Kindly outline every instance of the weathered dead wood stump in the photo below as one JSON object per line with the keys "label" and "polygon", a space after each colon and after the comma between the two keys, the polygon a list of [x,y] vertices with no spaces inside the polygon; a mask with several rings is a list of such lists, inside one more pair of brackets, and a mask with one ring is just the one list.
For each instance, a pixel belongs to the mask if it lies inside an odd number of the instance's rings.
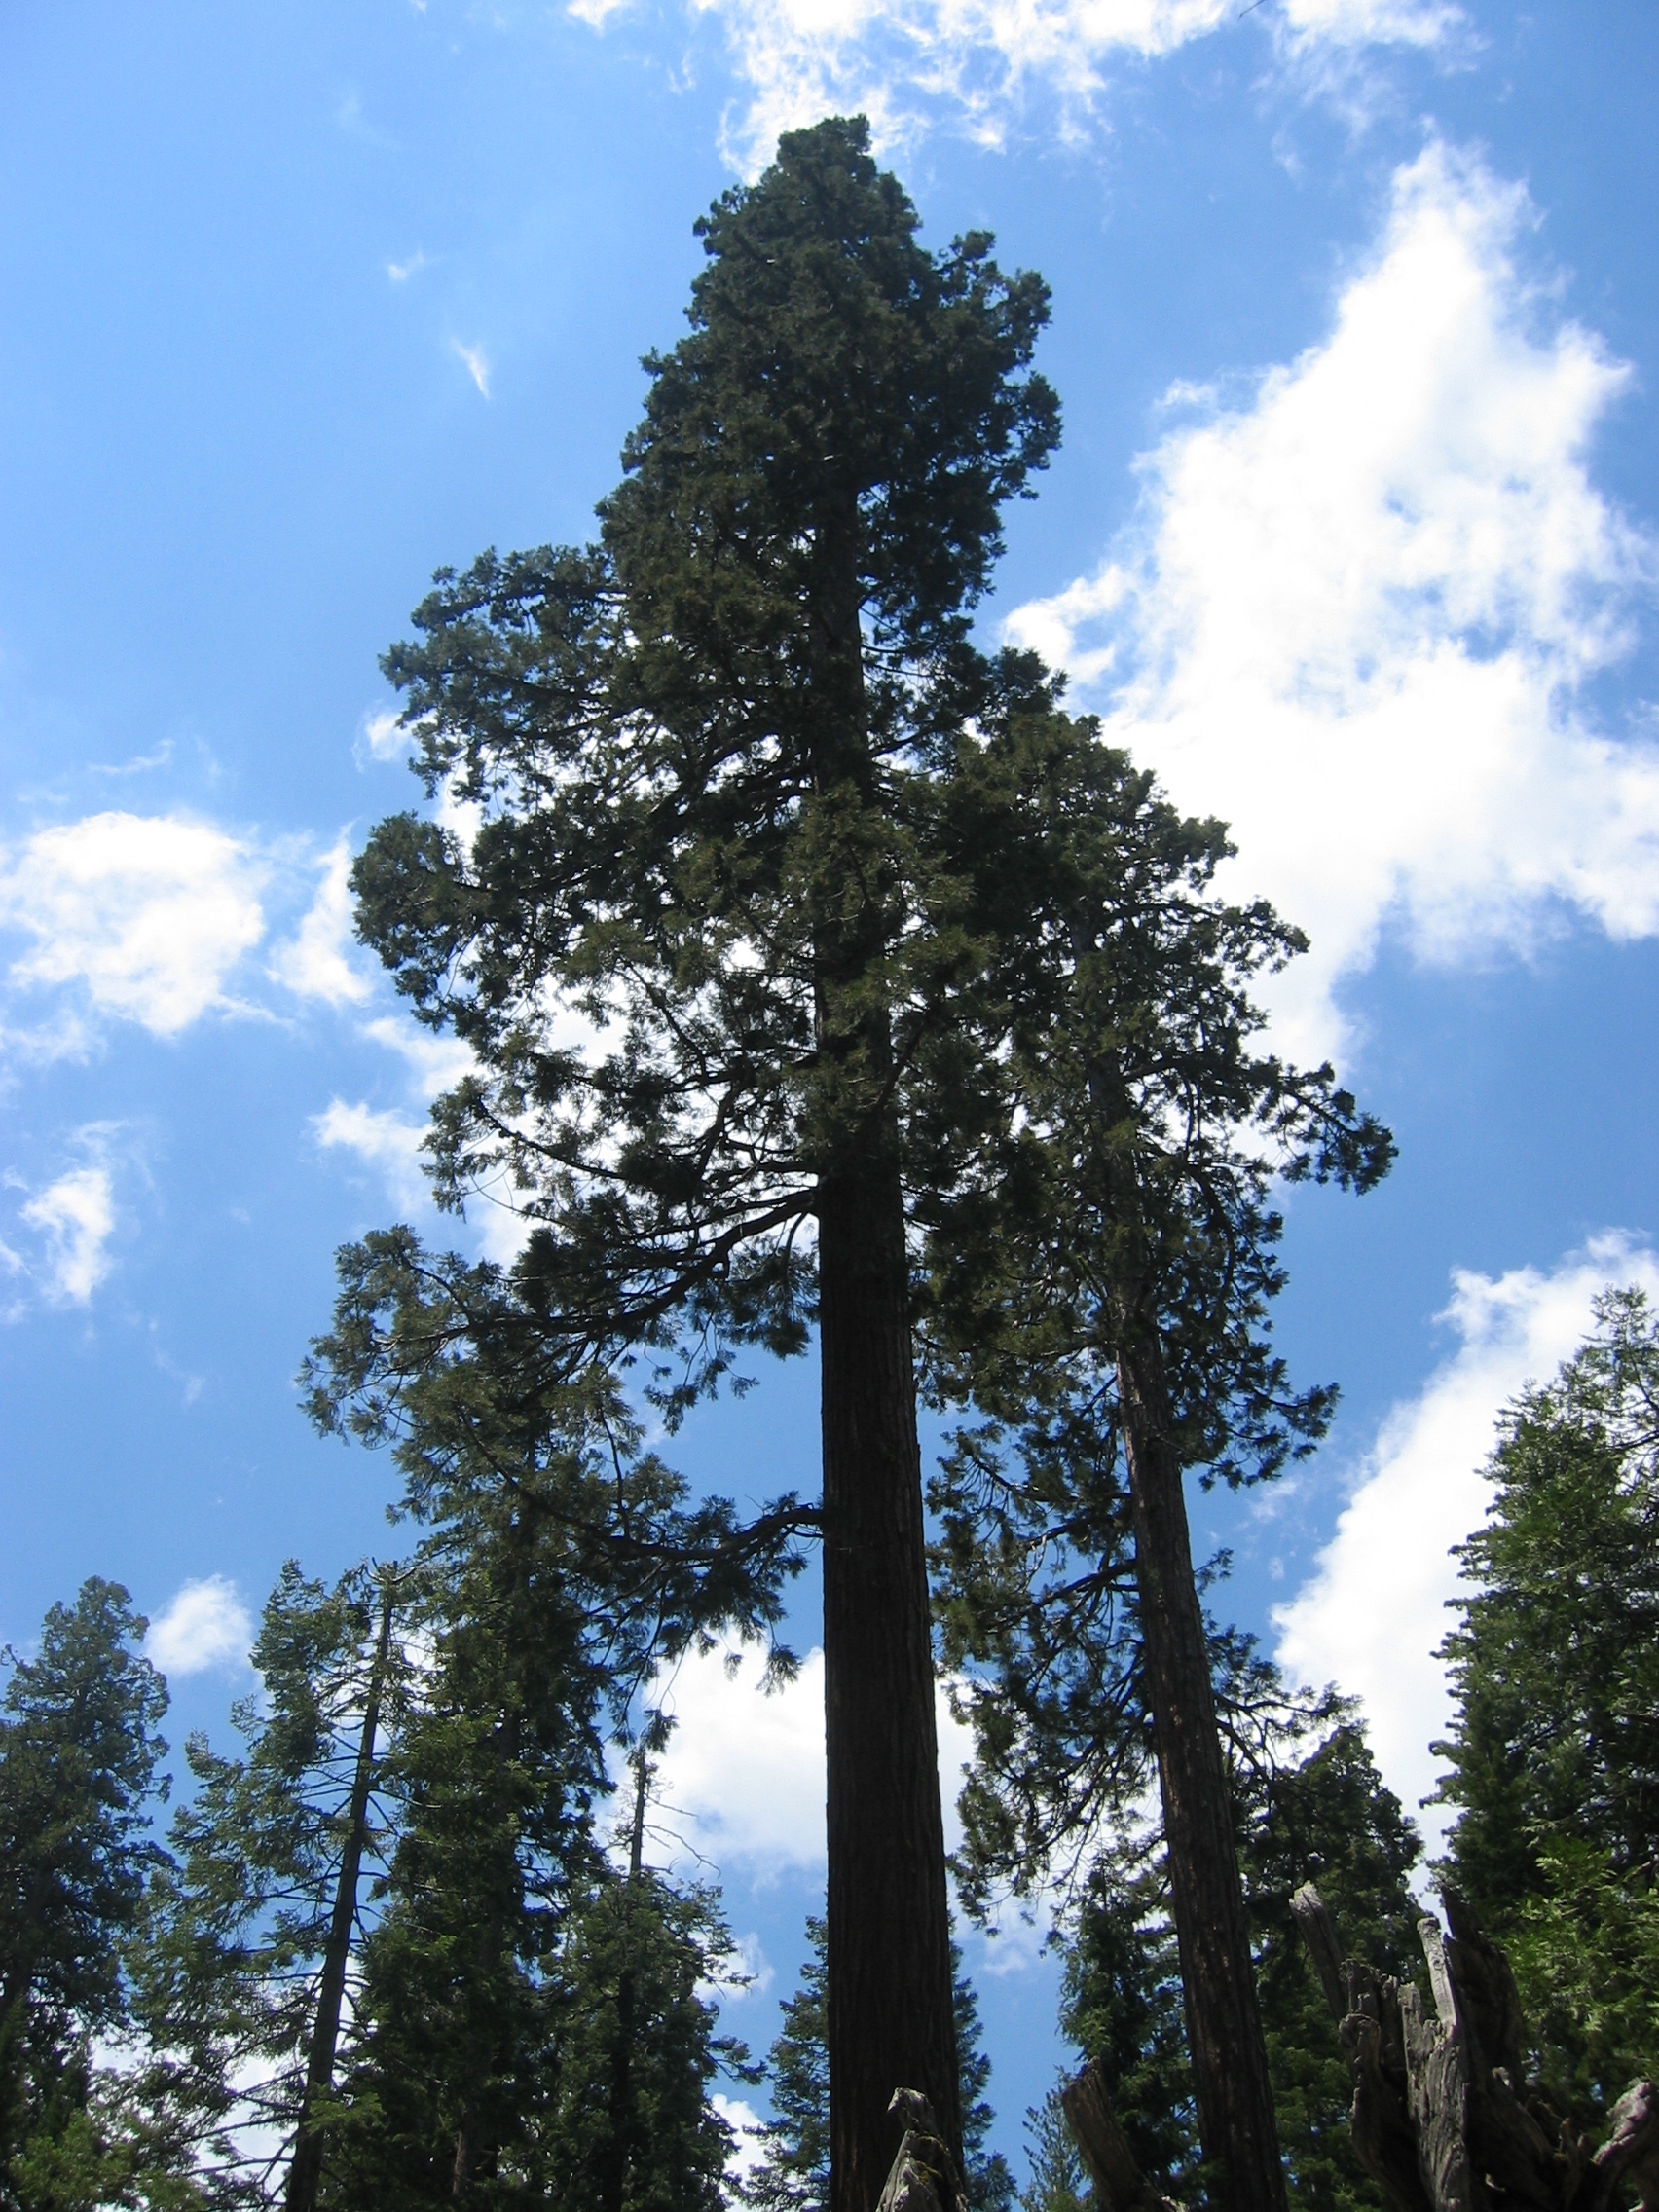
{"label": "weathered dead wood stump", "polygon": [[1314,1886],[1298,1890],[1291,1904],[1334,2018],[1353,2084],[1350,2125],[1356,2157],[1396,2212],[1616,2212],[1634,2201],[1645,2212],[1659,2212],[1659,2095],[1646,2081],[1635,2084],[1613,2108],[1607,2141],[1595,2150],[1525,2077],[1526,2025],[1509,1961],[1456,1890],[1444,1891],[1451,1938],[1431,1917],[1419,1923],[1435,2004],[1432,2016],[1418,1990],[1342,1954],[1334,1924]]}
{"label": "weathered dead wood stump", "polygon": [[877,2212],[969,2212],[961,2176],[948,2147],[939,2134],[936,2118],[928,2098],[920,2092],[900,2086],[895,2092],[888,2110],[903,2117],[905,2132],[880,2196]]}
{"label": "weathered dead wood stump", "polygon": [[1113,2111],[1103,2070],[1096,2058],[1061,2090],[1062,2109],[1093,2184],[1099,2212],[1182,2212],[1179,2206],[1157,2192],[1142,2174]]}

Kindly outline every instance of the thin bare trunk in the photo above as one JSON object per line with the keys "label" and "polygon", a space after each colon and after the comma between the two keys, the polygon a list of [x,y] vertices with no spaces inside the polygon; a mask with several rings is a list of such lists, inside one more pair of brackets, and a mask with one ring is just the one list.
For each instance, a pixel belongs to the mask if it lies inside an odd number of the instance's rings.
{"label": "thin bare trunk", "polygon": [[388,1573],[383,1583],[379,1635],[370,1671],[344,1841],[308,2058],[307,2075],[289,2172],[286,2198],[287,2212],[315,2212],[325,2138],[314,2118],[318,2103],[331,2092],[353,1927],[375,1765],[375,1746],[390,1646],[396,1584]]}

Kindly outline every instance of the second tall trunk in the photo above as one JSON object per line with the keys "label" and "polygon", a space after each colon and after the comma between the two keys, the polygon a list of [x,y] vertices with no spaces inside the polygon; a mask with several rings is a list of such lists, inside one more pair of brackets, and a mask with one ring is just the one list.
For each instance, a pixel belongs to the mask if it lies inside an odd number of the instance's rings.
{"label": "second tall trunk", "polygon": [[1168,1866],[1202,2145],[1206,2157],[1220,2167],[1218,2194],[1224,2212],[1285,2212],[1286,2196],[1256,1990],[1201,1606],[1195,1583],[1180,1460],[1171,1444],[1161,1350],[1154,1342],[1128,1340],[1118,1355],[1120,1402],[1128,1469],[1146,1687],[1160,1773]]}

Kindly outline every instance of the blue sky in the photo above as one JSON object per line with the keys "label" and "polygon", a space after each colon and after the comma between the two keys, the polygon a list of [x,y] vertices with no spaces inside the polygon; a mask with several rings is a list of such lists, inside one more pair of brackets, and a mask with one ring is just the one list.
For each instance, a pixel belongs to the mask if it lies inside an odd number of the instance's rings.
{"label": "blue sky", "polygon": [[[413,1147],[445,1058],[413,1034],[350,937],[343,868],[374,819],[411,797],[377,664],[438,564],[585,533],[644,394],[639,354],[678,335],[700,209],[794,121],[865,107],[937,240],[980,224],[1054,287],[1043,365],[1063,396],[1066,439],[1035,503],[1018,507],[983,634],[1039,644],[1184,804],[1235,823],[1236,888],[1269,893],[1313,940],[1272,1002],[1287,1048],[1335,1058],[1402,1144],[1395,1177],[1366,1201],[1295,1195],[1279,1334],[1300,1378],[1342,1382],[1343,1415],[1314,1464],[1247,1506],[1197,1505],[1198,1535],[1235,1547],[1227,1604],[1298,1672],[1362,1695],[1387,1774],[1413,1802],[1431,1785],[1448,1547],[1479,1518],[1493,1410],[1575,1342],[1601,1281],[1656,1278],[1654,981],[1659,974],[1658,227],[1659,18],[1647,0],[1527,9],[1475,0],[703,0],[701,5],[363,0],[131,10],[95,0],[0,14],[0,1343],[6,1401],[0,1636],[20,1643],[88,1572],[121,1577],[152,1615],[183,1725],[223,1725],[256,1606],[287,1554],[321,1572],[389,1544],[387,1465],[311,1437],[295,1409],[294,1370],[329,1308],[334,1246],[424,1204]],[[678,1828],[718,1863],[761,1978],[733,2022],[763,2046],[822,1874],[811,1672],[776,1705],[690,1671],[670,1784]],[[806,1368],[695,1422],[682,1455],[696,1477],[748,1495],[809,1477],[817,1416]],[[1051,2071],[1052,1971],[1016,1933],[977,1963],[1007,2141]],[[502,1251],[512,1224],[488,1208],[460,1234]]]}

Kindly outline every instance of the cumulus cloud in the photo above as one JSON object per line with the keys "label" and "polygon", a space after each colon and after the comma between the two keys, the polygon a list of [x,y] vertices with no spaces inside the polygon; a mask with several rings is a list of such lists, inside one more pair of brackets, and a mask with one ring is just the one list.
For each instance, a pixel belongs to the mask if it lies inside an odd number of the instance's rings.
{"label": "cumulus cloud", "polygon": [[372,983],[346,956],[351,939],[352,909],[350,883],[350,850],[344,837],[320,860],[321,880],[312,904],[294,938],[276,948],[269,974],[296,995],[318,998],[331,1005],[360,1004],[371,995]]}
{"label": "cumulus cloud", "polygon": [[727,2181],[736,2191],[760,2168],[764,2156],[764,2122],[748,2102],[718,2091],[710,2098],[714,2108],[731,2130],[733,2140],[726,2158],[725,2173]]}
{"label": "cumulus cloud", "polygon": [[[768,1695],[760,1689],[761,1661],[747,1651],[731,1674],[721,1654],[686,1659],[655,1694],[677,1723],[662,1763],[657,1818],[674,1824],[699,1853],[726,1870],[741,1866],[753,1876],[822,1865],[825,1854],[824,1655],[816,1648],[804,1658],[795,1681]],[[948,1846],[961,1840],[954,1803],[972,1751],[970,1731],[953,1717],[942,1685],[937,1699],[941,1786]]]}
{"label": "cumulus cloud", "polygon": [[[984,143],[1000,143],[1033,91],[1056,100],[1063,133],[1075,133],[1105,86],[1105,72],[1114,61],[1157,58],[1237,19],[1236,0],[689,0],[694,14],[718,18],[748,97],[727,115],[725,152],[751,174],[768,159],[778,133],[830,112],[868,114],[879,144],[913,133],[926,117],[951,113]],[[1440,43],[1463,17],[1446,0],[1278,0],[1258,19],[1298,55],[1322,47]],[[569,14],[598,29],[626,0],[569,0]]]}
{"label": "cumulus cloud", "polygon": [[1582,702],[1582,685],[1626,650],[1633,611],[1655,576],[1654,544],[1595,487],[1586,464],[1588,442],[1629,378],[1590,332],[1548,312],[1516,264],[1532,214],[1524,191],[1438,143],[1397,172],[1382,242],[1341,296],[1330,336],[1295,362],[1259,378],[1248,400],[1179,427],[1145,461],[1142,519],[1097,574],[1014,611],[1006,632],[1067,666],[1107,709],[1108,734],[1156,768],[1180,804],[1229,820],[1241,852],[1232,887],[1267,892],[1314,943],[1275,988],[1274,1007],[1292,1048],[1321,1057],[1343,1039],[1333,994],[1341,978],[1368,965],[1385,924],[1398,924],[1420,958],[1447,962],[1496,948],[1524,950],[1568,907],[1623,939],[1659,927],[1659,750],[1599,730]]}
{"label": "cumulus cloud", "polygon": [[161,1615],[152,1623],[146,1641],[146,1655],[169,1677],[178,1678],[219,1668],[234,1668],[245,1662],[252,1636],[252,1620],[233,1582],[220,1574],[185,1582]]}
{"label": "cumulus cloud", "polygon": [[0,875],[0,922],[34,941],[10,970],[15,981],[35,986],[81,986],[93,1011],[138,1022],[159,1037],[174,1037],[210,1009],[225,1004],[226,983],[240,960],[259,940],[265,926],[259,894],[266,870],[245,843],[208,824],[177,816],[148,818],[115,810],[37,831]]}
{"label": "cumulus cloud", "polygon": [[[1594,1296],[1609,1283],[1637,1283],[1659,1295],[1659,1263],[1649,1249],[1621,1235],[1607,1234],[1566,1259],[1550,1274],[1526,1267],[1493,1277],[1458,1270],[1442,1320],[1459,1340],[1418,1395],[1390,1411],[1311,1578],[1293,1602],[1275,1611],[1279,1662],[1295,1679],[1316,1685],[1332,1680],[1363,1701],[1375,1751],[1384,1777],[1411,1810],[1432,1789],[1440,1769],[1427,1745],[1445,1733],[1452,1713],[1443,1668],[1434,1655],[1451,1623],[1446,1607],[1459,1588],[1451,1549],[1480,1526],[1492,1493],[1485,1466],[1494,1443],[1497,1416],[1529,1381],[1545,1382],[1589,1333]],[[1443,1822],[1432,1814],[1424,1824],[1437,1834]]]}

